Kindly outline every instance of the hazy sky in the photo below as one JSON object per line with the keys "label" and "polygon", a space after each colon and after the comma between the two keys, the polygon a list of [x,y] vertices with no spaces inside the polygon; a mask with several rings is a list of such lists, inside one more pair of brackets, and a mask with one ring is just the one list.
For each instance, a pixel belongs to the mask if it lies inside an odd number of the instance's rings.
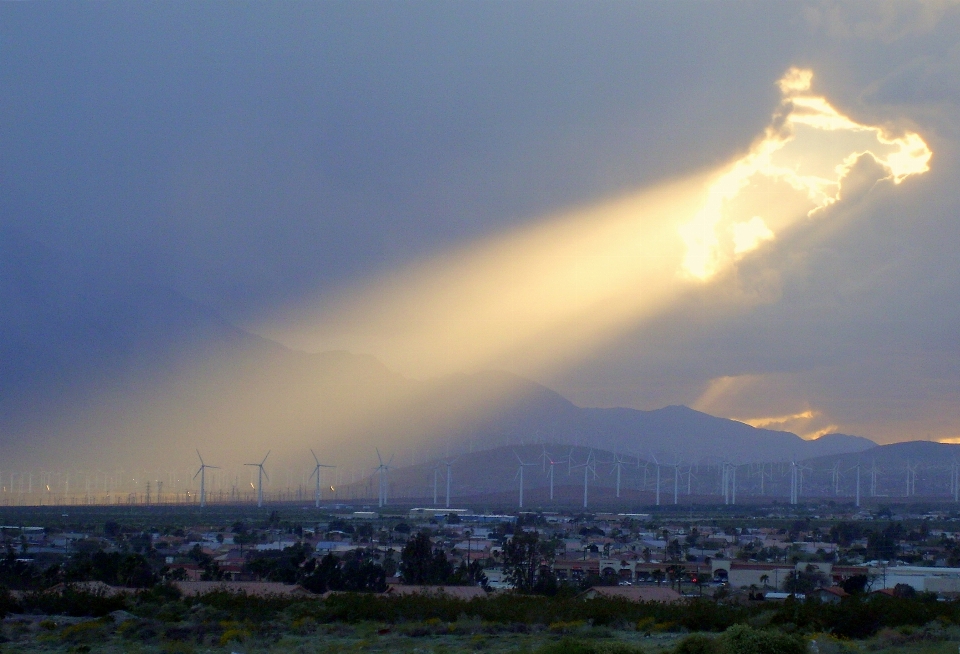
{"label": "hazy sky", "polygon": [[715,171],[745,155],[769,125],[782,97],[776,82],[792,67],[812,70],[815,93],[857,123],[918,134],[933,152],[929,171],[897,183],[878,183],[873,168],[827,214],[798,221],[735,266],[723,279],[677,296],[663,311],[609,333],[584,356],[527,372],[581,404],[654,408],[674,402],[807,435],[829,430],[868,436],[880,441],[960,437],[960,161],[960,5],[952,2],[547,2],[99,3],[3,3],[0,13],[0,222],[75,259],[109,282],[140,275],[161,281],[250,329],[363,284],[378,282],[427,259],[501,237],[561,215]]}

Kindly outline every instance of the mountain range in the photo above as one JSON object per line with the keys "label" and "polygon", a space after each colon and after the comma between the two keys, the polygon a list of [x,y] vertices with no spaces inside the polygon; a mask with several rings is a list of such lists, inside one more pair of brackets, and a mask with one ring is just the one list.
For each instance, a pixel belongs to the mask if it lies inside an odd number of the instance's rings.
{"label": "mountain range", "polygon": [[676,405],[649,411],[626,408],[582,408],[541,384],[504,372],[490,371],[426,380],[409,379],[387,368],[371,356],[343,352],[307,353],[294,350],[236,327],[212,311],[143,274],[97,275],[37,243],[6,233],[0,241],[0,351],[0,429],[4,430],[0,456],[21,466],[83,465],[100,467],[146,461],[155,466],[185,465],[197,446],[220,461],[257,461],[266,450],[276,450],[276,457],[300,465],[309,446],[333,461],[369,462],[376,446],[382,451],[423,457],[503,445],[538,442],[566,443],[679,460],[785,461],[863,451],[876,445],[865,437],[831,434],[809,442],[792,433],[762,429]]}

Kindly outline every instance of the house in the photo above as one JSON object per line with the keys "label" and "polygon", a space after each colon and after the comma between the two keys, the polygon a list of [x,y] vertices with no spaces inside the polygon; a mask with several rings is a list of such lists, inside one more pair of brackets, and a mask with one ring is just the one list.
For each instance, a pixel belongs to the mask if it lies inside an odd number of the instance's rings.
{"label": "house", "polygon": [[676,591],[668,587],[646,586],[596,586],[588,589],[579,595],[583,599],[606,598],[616,598],[639,602],[673,603],[682,601],[683,597]]}
{"label": "house", "polygon": [[839,603],[844,598],[850,595],[839,586],[833,586],[818,589],[815,593],[815,596],[825,603]]}
{"label": "house", "polygon": [[712,571],[714,579],[728,582],[732,588],[748,588],[752,586],[759,587],[782,588],[784,583],[796,569],[796,565],[792,564],[748,562],[724,560],[713,560],[712,565]]}

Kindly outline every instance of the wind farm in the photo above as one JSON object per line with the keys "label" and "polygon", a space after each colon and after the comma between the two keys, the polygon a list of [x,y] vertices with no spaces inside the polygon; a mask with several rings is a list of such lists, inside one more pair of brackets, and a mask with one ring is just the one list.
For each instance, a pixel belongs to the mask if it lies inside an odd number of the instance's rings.
{"label": "wind farm", "polygon": [[[316,508],[345,505],[452,507],[464,506],[476,509],[601,510],[645,510],[671,506],[795,505],[831,501],[859,506],[922,501],[949,504],[960,502],[960,446],[921,442],[879,446],[864,451],[796,460],[742,463],[715,458],[687,459],[666,453],[609,451],[604,448],[546,442],[519,443],[490,449],[459,452],[456,456],[395,464],[396,456],[375,450],[368,467],[324,464],[311,449],[312,469],[269,469],[269,451],[260,462],[231,466],[211,466],[196,452],[201,465],[191,475],[174,471],[38,472],[31,487],[31,474],[0,471],[0,506],[159,505],[294,505],[312,504]],[[250,471],[245,483],[239,482],[240,468]]]}

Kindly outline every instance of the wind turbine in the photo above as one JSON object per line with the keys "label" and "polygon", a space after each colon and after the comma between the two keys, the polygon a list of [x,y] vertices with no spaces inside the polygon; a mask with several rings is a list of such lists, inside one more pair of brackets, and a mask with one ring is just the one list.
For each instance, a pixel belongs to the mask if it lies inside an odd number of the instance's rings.
{"label": "wind turbine", "polygon": [[840,470],[840,462],[841,461],[837,460],[831,470],[832,479],[834,488],[834,495],[839,497],[839,484],[841,475]]}
{"label": "wind turbine", "polygon": [[451,479],[451,465],[457,460],[456,458],[449,460],[443,462],[446,466],[446,499],[445,497],[446,505],[445,503],[446,508],[450,508]]}
{"label": "wind turbine", "polygon": [[802,464],[798,464],[797,468],[799,475],[797,490],[797,497],[798,501],[803,490],[804,472],[813,472],[813,468],[808,465]]}
{"label": "wind turbine", "polygon": [[319,508],[322,497],[321,468],[334,468],[337,466],[320,464],[316,455],[311,448],[310,450],[315,460],[316,465],[314,471],[311,475],[311,477],[316,476],[315,499],[315,507]]}
{"label": "wind turbine", "polygon": [[621,456],[615,453],[614,456],[614,467],[611,473],[616,472],[616,497],[620,499],[621,493],[621,476],[623,465],[623,460]]}
{"label": "wind turbine", "polygon": [[681,464],[679,460],[670,467],[674,467],[674,505],[678,505],[679,485],[680,472],[680,468]]}
{"label": "wind turbine", "polygon": [[951,465],[951,492],[954,502],[960,501],[960,468],[956,459],[954,459]]}
{"label": "wind turbine", "polygon": [[518,454],[514,451],[515,456],[519,463],[517,475],[516,474],[515,479],[519,478],[519,508],[523,508],[523,494],[524,490],[523,479],[523,471],[524,467],[535,466],[535,463],[524,463]]}
{"label": "wind turbine", "polygon": [[791,464],[791,490],[790,501],[791,505],[796,505],[798,502],[798,478],[797,480],[798,467],[796,461],[792,459]]}
{"label": "wind turbine", "polygon": [[439,470],[439,463],[433,466],[434,475],[433,476],[433,505],[436,506],[437,504],[437,490]]}
{"label": "wind turbine", "polygon": [[592,473],[595,479],[597,477],[595,461],[592,450],[588,454],[586,462],[575,467],[584,467],[584,481],[583,504],[585,510],[588,506],[588,484],[589,474]]}
{"label": "wind turbine", "polygon": [[656,470],[656,491],[655,498],[656,506],[660,506],[660,465],[655,455],[651,453],[651,457],[654,459],[654,463]]}
{"label": "wind turbine", "polygon": [[208,468],[215,469],[219,469],[218,467],[205,464],[198,450],[197,451],[198,457],[200,461],[201,465],[194,477],[195,480],[198,474],[201,482],[200,487],[200,507],[205,508],[206,493],[205,495],[205,470]]}
{"label": "wind turbine", "polygon": [[860,469],[861,465],[858,459],[856,466],[856,507],[859,508],[860,506],[860,495],[861,491],[860,486]]}
{"label": "wind turbine", "polygon": [[548,461],[550,465],[549,473],[549,497],[551,501],[554,499],[554,471],[555,465],[559,462],[554,460],[548,454]]}
{"label": "wind turbine", "polygon": [[387,502],[387,489],[388,481],[385,477],[385,474],[389,471],[392,460],[392,456],[385,465],[383,461],[378,449],[377,447],[376,452],[378,457],[379,463],[377,470],[379,474],[379,498],[378,496],[379,507],[385,506]]}
{"label": "wind turbine", "polygon": [[542,462],[542,472],[546,473],[546,464],[550,458],[545,448],[545,442],[542,445],[542,454],[538,457]]}
{"label": "wind turbine", "polygon": [[732,472],[731,481],[731,504],[736,506],[737,482],[737,476],[738,464],[730,463],[730,468]]}
{"label": "wind turbine", "polygon": [[257,500],[258,509],[263,506],[263,492],[262,488],[263,484],[263,479],[265,476],[269,482],[269,476],[265,473],[264,464],[270,453],[269,449],[263,460],[259,463],[248,463],[244,465],[258,468]]}

